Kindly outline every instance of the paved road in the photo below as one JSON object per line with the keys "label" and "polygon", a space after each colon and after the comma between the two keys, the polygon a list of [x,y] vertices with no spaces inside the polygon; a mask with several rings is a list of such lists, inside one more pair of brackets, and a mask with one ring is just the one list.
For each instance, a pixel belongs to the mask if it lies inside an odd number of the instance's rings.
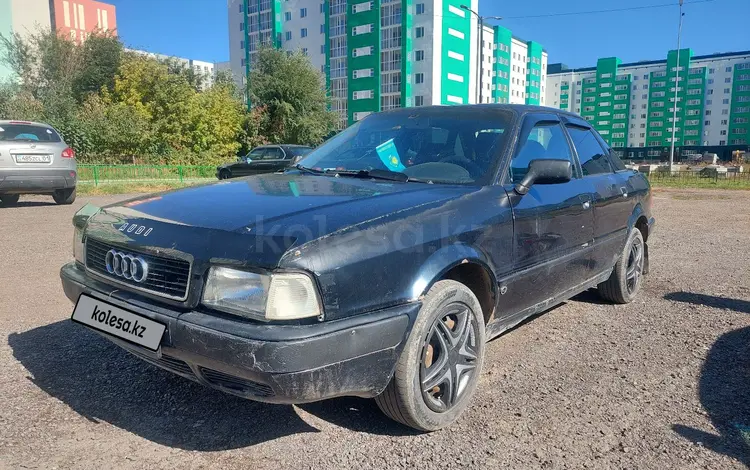
{"label": "paved road", "polygon": [[638,301],[628,306],[605,305],[589,292],[493,341],[476,398],[463,419],[448,429],[428,435],[415,434],[383,418],[371,400],[341,399],[297,407],[258,404],[212,391],[143,363],[68,320],[72,307],[59,288],[58,268],[71,257],[71,214],[86,202],[104,204],[122,197],[80,198],[73,207],[54,207],[47,198],[23,198],[21,206],[0,211],[0,467],[233,468],[448,468],[741,468],[750,463],[750,445],[741,432],[750,428],[750,192],[659,192],[655,206],[659,229],[650,241],[652,272]]}

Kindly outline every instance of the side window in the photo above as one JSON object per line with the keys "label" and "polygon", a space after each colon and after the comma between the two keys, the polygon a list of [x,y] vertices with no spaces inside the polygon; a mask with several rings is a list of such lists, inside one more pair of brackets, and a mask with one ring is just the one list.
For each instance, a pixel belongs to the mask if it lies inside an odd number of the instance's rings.
{"label": "side window", "polygon": [[627,169],[622,161],[617,154],[617,152],[612,149],[599,133],[594,130],[594,133],[597,139],[600,144],[604,149],[609,159],[609,163],[614,171],[621,171]]}
{"label": "side window", "polygon": [[257,160],[262,159],[265,149],[266,148],[256,148],[251,151],[247,156],[249,158],[253,160]]}
{"label": "side window", "polygon": [[591,130],[573,126],[568,126],[567,128],[578,154],[584,176],[600,174],[609,174],[613,172],[612,168],[605,152],[599,143]]}
{"label": "side window", "polygon": [[284,154],[283,153],[283,152],[280,148],[276,147],[270,147],[266,149],[266,150],[263,157],[263,160],[274,160],[283,159]]}
{"label": "side window", "polygon": [[527,172],[529,165],[532,160],[543,159],[551,159],[572,161],[570,149],[560,123],[543,121],[536,124],[531,130],[527,136],[521,136],[518,149],[511,163],[510,169],[512,182],[517,183],[521,181]]}

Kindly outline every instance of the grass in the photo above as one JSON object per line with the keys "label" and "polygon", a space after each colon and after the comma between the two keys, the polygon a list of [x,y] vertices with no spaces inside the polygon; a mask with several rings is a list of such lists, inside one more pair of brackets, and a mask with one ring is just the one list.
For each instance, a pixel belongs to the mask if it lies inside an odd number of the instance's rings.
{"label": "grass", "polygon": [[750,190],[750,179],[732,180],[716,180],[708,178],[683,179],[679,178],[673,179],[669,178],[652,178],[649,183],[656,188],[663,187],[668,188],[691,189],[722,189],[745,190]]}
{"label": "grass", "polygon": [[136,193],[153,193],[186,187],[198,184],[198,182],[187,182],[183,183],[168,181],[166,182],[129,182],[101,184],[97,186],[90,184],[78,184],[77,189],[77,195],[110,195]]}

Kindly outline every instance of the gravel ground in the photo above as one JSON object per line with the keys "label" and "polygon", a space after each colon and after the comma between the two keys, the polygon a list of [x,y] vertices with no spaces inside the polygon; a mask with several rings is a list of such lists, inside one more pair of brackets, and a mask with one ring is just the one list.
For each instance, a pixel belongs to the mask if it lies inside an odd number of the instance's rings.
{"label": "gravel ground", "polygon": [[478,392],[464,417],[449,429],[427,435],[414,433],[385,419],[371,400],[341,399],[296,407],[259,404],[215,392],[146,364],[68,320],[72,307],[61,290],[57,269],[71,257],[71,215],[86,202],[105,204],[125,197],[80,198],[72,207],[55,207],[48,198],[24,197],[19,208],[0,209],[0,398],[0,468],[162,468],[389,468],[408,467],[431,468],[746,468],[750,457],[750,191],[659,191],[655,203],[658,230],[649,241],[652,271],[637,302],[626,306],[605,305],[588,292],[492,341]]}

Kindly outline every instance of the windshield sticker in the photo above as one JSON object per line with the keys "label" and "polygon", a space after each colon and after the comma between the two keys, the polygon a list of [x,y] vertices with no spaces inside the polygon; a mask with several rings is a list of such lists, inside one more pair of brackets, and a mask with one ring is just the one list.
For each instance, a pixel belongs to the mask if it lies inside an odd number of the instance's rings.
{"label": "windshield sticker", "polygon": [[376,147],[376,151],[380,159],[389,170],[394,171],[402,171],[406,168],[402,163],[393,139],[390,139]]}

